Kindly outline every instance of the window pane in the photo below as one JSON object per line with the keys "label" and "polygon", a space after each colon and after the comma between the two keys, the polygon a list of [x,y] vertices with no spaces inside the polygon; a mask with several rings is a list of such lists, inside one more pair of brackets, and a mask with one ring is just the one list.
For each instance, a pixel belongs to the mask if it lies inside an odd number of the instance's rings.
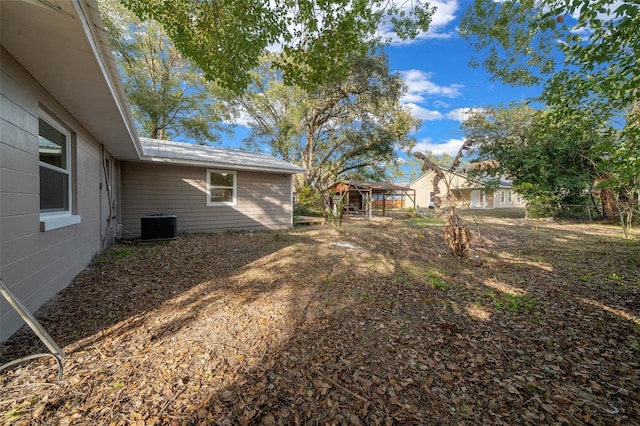
{"label": "window pane", "polygon": [[40,210],[44,212],[65,211],[69,211],[69,200],[68,196],[69,182],[69,178],[68,174],[53,170],[47,167],[40,166]]}
{"label": "window pane", "polygon": [[210,201],[213,202],[233,202],[233,189],[211,188]]}
{"label": "window pane", "polygon": [[231,173],[224,173],[210,172],[210,186],[216,186],[233,187],[233,179],[234,175]]}
{"label": "window pane", "polygon": [[67,169],[66,159],[67,139],[66,135],[60,132],[52,126],[42,119],[39,119],[39,145],[40,161],[44,162],[63,169]]}

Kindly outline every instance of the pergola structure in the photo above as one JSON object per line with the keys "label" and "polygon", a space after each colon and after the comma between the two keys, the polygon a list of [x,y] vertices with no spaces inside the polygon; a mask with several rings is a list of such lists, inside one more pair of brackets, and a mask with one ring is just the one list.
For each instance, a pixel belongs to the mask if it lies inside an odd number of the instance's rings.
{"label": "pergola structure", "polygon": [[415,189],[399,185],[381,182],[347,181],[343,181],[335,184],[328,189],[332,194],[331,202],[334,209],[339,205],[342,205],[345,213],[350,214],[356,214],[363,213],[368,216],[372,215],[373,209],[382,210],[382,215],[385,215],[387,209],[395,209],[407,207],[406,202],[407,197],[410,201],[415,211]]}

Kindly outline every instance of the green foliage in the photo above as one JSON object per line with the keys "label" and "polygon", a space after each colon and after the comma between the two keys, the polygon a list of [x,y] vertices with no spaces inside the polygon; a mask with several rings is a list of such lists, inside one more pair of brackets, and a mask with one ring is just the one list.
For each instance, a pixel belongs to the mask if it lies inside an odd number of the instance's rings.
{"label": "green foliage", "polygon": [[322,216],[322,204],[321,195],[310,185],[304,185],[299,188],[297,192],[297,202],[294,208],[294,214],[309,216]]}
{"label": "green foliage", "polygon": [[637,66],[634,53],[640,52],[640,34],[637,30],[639,3],[631,1],[599,0],[594,1],[574,0],[507,0],[499,3],[489,0],[475,0],[472,6],[468,8],[461,20],[461,33],[480,51],[485,59],[480,63],[477,59],[472,64],[484,66],[495,78],[510,84],[527,85],[545,83],[543,98],[547,105],[577,110],[587,106],[599,116],[608,120],[612,113],[624,111],[636,102],[635,90],[638,85]]}
{"label": "green foliage", "polygon": [[528,182],[518,183],[516,188],[518,193],[532,205],[556,205],[560,203],[560,197],[553,191],[547,190],[542,188],[538,185]]}
{"label": "green foliage", "polygon": [[112,262],[118,260],[122,260],[130,258],[141,251],[134,247],[128,246],[114,246],[107,250],[102,253],[95,258],[94,263],[98,265],[104,265]]}
{"label": "green foliage", "polygon": [[[635,1],[599,0],[594,1],[576,0],[507,0],[500,2],[489,0],[475,0],[461,19],[461,32],[483,56],[482,62],[475,60],[471,64],[486,68],[495,78],[508,84],[521,85],[543,84],[543,92],[539,99],[549,108],[550,115],[558,121],[577,121],[573,129],[579,130],[587,119],[592,125],[597,122],[603,141],[597,146],[591,146],[589,159],[598,158],[597,164],[592,164],[599,176],[600,186],[615,192],[620,216],[626,235],[638,202],[629,202],[640,189],[640,110],[637,98],[637,89],[640,84],[637,61],[640,50],[640,3]],[[566,183],[575,187],[575,182]]]}
{"label": "green foliage", "polygon": [[[251,135],[243,143],[246,148],[256,150],[267,148],[271,152],[287,160],[301,164],[306,170],[303,180],[296,182],[300,202],[305,203],[306,191],[312,188],[315,194],[321,194],[338,180],[383,180],[387,175],[388,166],[396,161],[396,149],[410,150],[415,140],[408,134],[420,124],[399,101],[407,89],[398,75],[389,73],[388,57],[371,49],[365,56],[350,56],[351,68],[347,76],[341,79],[335,78],[311,92],[294,87],[287,86],[281,74],[273,69],[276,55],[266,55],[259,68],[252,73],[252,83],[242,95],[236,97],[232,103],[237,113],[242,112],[250,117]],[[329,200],[325,197],[324,202],[327,209]]]}
{"label": "green foliage", "polygon": [[597,124],[588,114],[578,117],[560,119],[549,112],[534,109],[524,104],[512,104],[507,107],[487,108],[470,116],[471,117],[462,124],[467,138],[476,141],[475,146],[478,161],[495,160],[494,166],[470,171],[471,176],[507,176],[512,179],[517,192],[530,203],[540,204],[567,203],[581,203],[596,179],[600,158],[594,148],[603,142],[604,137]]}
{"label": "green foliage", "polygon": [[540,301],[534,298],[524,295],[516,295],[509,293],[503,293],[499,295],[492,292],[491,295],[494,301],[495,308],[499,310],[514,313],[522,313],[526,312],[530,313],[535,311],[540,303]]}
{"label": "green foliage", "polygon": [[111,43],[116,53],[115,57],[124,83],[124,89],[131,106],[138,132],[141,136],[162,139],[186,138],[203,144],[218,141],[220,132],[230,132],[222,120],[228,117],[219,100],[220,90],[213,84],[207,82],[201,70],[182,57],[159,24],[153,21],[142,22],[124,8],[115,0],[100,0],[99,4],[103,15],[106,29]]}
{"label": "green foliage", "polygon": [[260,57],[270,45],[279,44],[285,54],[276,63],[286,83],[312,89],[326,84],[327,80],[340,79],[347,76],[351,68],[350,58],[354,55],[364,55],[369,49],[371,40],[379,39],[378,30],[384,24],[390,24],[392,33],[402,39],[414,38],[418,33],[428,29],[434,9],[428,4],[413,1],[410,7],[382,0],[356,0],[310,1],[280,0],[273,2],[258,0],[232,0],[210,1],[186,0],[122,0],[123,4],[144,20],[153,19],[160,22],[181,53],[193,60],[205,73],[205,77],[237,93],[241,92],[252,82],[248,71],[258,66]]}
{"label": "green foliage", "polygon": [[450,289],[451,287],[449,284],[440,277],[438,276],[433,275],[429,276],[429,284],[436,289],[445,291]]}
{"label": "green foliage", "polygon": [[306,216],[319,217],[323,216],[323,212],[322,208],[301,204],[295,204],[293,212],[294,216]]}

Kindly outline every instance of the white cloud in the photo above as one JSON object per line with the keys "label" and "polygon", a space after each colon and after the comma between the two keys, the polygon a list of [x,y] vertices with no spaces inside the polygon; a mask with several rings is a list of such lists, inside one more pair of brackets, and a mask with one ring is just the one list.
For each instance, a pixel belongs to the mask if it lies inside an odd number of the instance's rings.
{"label": "white cloud", "polygon": [[438,111],[430,110],[423,108],[419,106],[414,103],[408,103],[404,105],[406,105],[411,111],[412,116],[419,119],[426,121],[439,120],[443,118],[443,114]]}
{"label": "white cloud", "polygon": [[[588,41],[590,37],[593,33],[594,31],[590,28],[580,28],[574,27],[570,29],[570,32],[575,35],[579,36],[582,41]],[[563,44],[567,44],[564,41],[560,40],[558,42]]]}
{"label": "white cloud", "polygon": [[446,33],[440,32],[449,24],[455,20],[459,4],[457,0],[436,0],[429,3],[437,8],[430,25],[429,31],[420,38],[437,38],[450,37],[452,33]]}
{"label": "white cloud", "polygon": [[420,70],[413,69],[405,71],[400,71],[400,75],[407,86],[408,90],[402,101],[406,103],[416,103],[423,102],[426,96],[439,96],[453,98],[461,95],[460,89],[464,87],[462,84],[454,84],[447,86],[441,86],[431,81],[432,74]]}
{"label": "white cloud", "polygon": [[485,110],[482,108],[470,108],[458,108],[453,110],[446,114],[446,118],[457,121],[462,122],[468,118],[471,114],[476,112],[480,113]]}
{"label": "white cloud", "polygon": [[237,125],[248,128],[251,128],[255,122],[255,121],[244,109],[240,109],[236,111],[236,115],[232,121],[231,122],[232,124]]}
{"label": "white cloud", "polygon": [[450,139],[443,143],[433,143],[431,139],[427,138],[428,139],[424,139],[416,144],[412,151],[415,152],[420,152],[424,153],[429,151],[436,155],[440,155],[445,153],[453,156],[457,155],[457,154],[464,142],[464,139]]}
{"label": "white cloud", "polygon": [[[401,40],[396,35],[391,32],[391,26],[388,22],[379,32],[383,38],[391,40],[391,44],[409,44],[414,43],[420,40],[439,38],[449,38],[455,35],[455,30],[446,30],[446,27],[455,20],[459,5],[459,0],[433,0],[428,3],[437,8],[432,18],[428,31],[417,35],[414,40]],[[405,12],[410,13],[411,5],[405,6]]]}

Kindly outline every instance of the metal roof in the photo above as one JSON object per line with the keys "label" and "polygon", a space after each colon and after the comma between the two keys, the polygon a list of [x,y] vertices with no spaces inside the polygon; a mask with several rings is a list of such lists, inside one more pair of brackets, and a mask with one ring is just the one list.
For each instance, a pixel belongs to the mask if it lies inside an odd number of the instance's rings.
{"label": "metal roof", "polygon": [[345,181],[341,183],[343,183],[359,189],[364,189],[376,191],[404,191],[410,189],[409,187],[399,185],[381,182],[361,181]]}
{"label": "metal roof", "polygon": [[200,145],[147,138],[139,138],[143,151],[142,159],[147,161],[230,169],[237,170],[264,171],[292,174],[301,173],[305,171],[302,167],[267,154],[250,152]]}

